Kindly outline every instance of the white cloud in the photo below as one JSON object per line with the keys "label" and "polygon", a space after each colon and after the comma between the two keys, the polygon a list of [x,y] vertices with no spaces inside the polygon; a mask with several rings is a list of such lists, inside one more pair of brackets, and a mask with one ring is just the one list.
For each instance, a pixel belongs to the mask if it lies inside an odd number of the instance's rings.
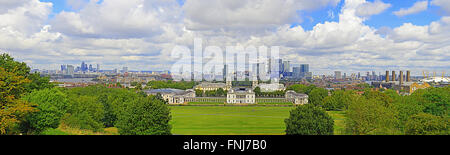
{"label": "white cloud", "polygon": [[441,7],[445,12],[446,10],[446,13],[450,14],[450,1],[448,0],[432,0],[431,3],[432,5],[436,5]]}
{"label": "white cloud", "polygon": [[421,12],[426,10],[428,6],[428,2],[427,0],[425,1],[419,1],[415,3],[414,4],[412,7],[408,8],[407,9],[403,8],[397,11],[393,12],[395,15],[400,17]]}
{"label": "white cloud", "polygon": [[307,0],[299,0],[295,1],[289,0],[260,0],[256,1],[250,0],[228,0],[224,1],[220,0],[187,0],[183,7],[186,16],[185,21],[187,28],[193,30],[239,30],[243,29],[247,31],[250,30],[272,28],[285,24],[301,20],[296,11],[303,10],[313,10],[322,7],[331,5],[334,6],[341,0],[317,0],[313,1]]}
{"label": "white cloud", "polygon": [[121,0],[105,0],[99,4],[95,1],[91,1],[83,8],[78,12],[62,12],[56,16],[52,23],[54,26],[55,31],[61,32],[65,34],[70,35],[89,37],[129,38],[138,37],[136,38],[149,37],[163,33],[163,27],[170,25],[173,22],[177,22],[180,15],[180,8],[175,0],[155,0],[151,1],[139,0],[129,0],[125,1]]}
{"label": "white cloud", "polygon": [[[175,45],[185,45],[192,47],[194,38],[202,38],[205,46],[212,45],[221,47],[239,45],[247,46],[252,45],[280,46],[282,57],[290,59],[294,63],[309,63],[313,72],[320,73],[336,70],[353,71],[380,71],[388,69],[407,69],[418,70],[434,68],[447,69],[450,56],[450,17],[444,17],[427,25],[415,25],[411,23],[405,23],[399,27],[378,29],[364,24],[368,17],[385,11],[390,5],[380,1],[370,2],[363,0],[346,0],[340,12],[333,14],[340,19],[333,22],[325,21],[314,26],[310,31],[300,26],[291,27],[292,19],[301,20],[296,12],[328,6],[335,6],[340,0],[306,1],[265,1],[222,1],[212,0],[202,4],[197,1],[187,0],[184,7],[178,5],[175,1],[153,0],[132,0],[128,1],[106,0],[99,4],[94,0],[74,12],[61,12],[48,22],[48,18],[52,5],[48,3],[43,3],[36,0],[30,1],[10,5],[5,13],[0,13],[0,20],[5,22],[0,23],[0,50],[9,52],[20,60],[33,63],[31,67],[50,68],[57,69],[59,64],[78,64],[82,61],[95,64],[99,63],[105,69],[119,68],[126,66],[133,70],[160,70],[169,69],[174,60],[170,58],[170,52]],[[251,30],[261,28],[250,33],[243,33],[243,30]]]}
{"label": "white cloud", "polygon": [[390,7],[391,7],[391,4],[383,3],[381,0],[377,0],[373,2],[366,2],[359,6],[356,10],[356,15],[359,16],[364,17],[368,17],[374,15],[379,14],[384,11]]}

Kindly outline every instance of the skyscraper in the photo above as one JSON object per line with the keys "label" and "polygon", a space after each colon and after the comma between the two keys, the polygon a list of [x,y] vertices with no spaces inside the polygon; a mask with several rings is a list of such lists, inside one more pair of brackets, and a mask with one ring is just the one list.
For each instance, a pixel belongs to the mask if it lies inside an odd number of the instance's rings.
{"label": "skyscraper", "polygon": [[74,66],[70,65],[67,65],[67,75],[74,75]]}
{"label": "skyscraper", "polygon": [[341,71],[335,71],[335,79],[342,79]]}
{"label": "skyscraper", "polygon": [[288,61],[283,61],[283,73],[291,72],[290,71],[290,62]]}
{"label": "skyscraper", "polygon": [[93,70],[92,64],[90,64],[88,69],[91,73]]}
{"label": "skyscraper", "polygon": [[96,71],[99,72],[100,72],[100,65],[98,63],[97,66]]}

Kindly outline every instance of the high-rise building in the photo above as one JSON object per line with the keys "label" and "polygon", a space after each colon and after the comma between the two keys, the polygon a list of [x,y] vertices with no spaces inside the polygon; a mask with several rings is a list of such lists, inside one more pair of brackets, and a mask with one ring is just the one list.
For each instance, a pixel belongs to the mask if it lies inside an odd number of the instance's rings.
{"label": "high-rise building", "polygon": [[122,73],[123,72],[124,73],[128,72],[128,67],[123,67]]}
{"label": "high-rise building", "polygon": [[301,74],[302,76],[301,72],[302,73],[301,71],[301,67],[293,67],[293,74],[294,78],[301,78]]}
{"label": "high-rise building", "polygon": [[74,66],[70,65],[67,65],[67,75],[74,75]]}
{"label": "high-rise building", "polygon": [[283,73],[285,73],[290,72],[290,61],[283,61]]}
{"label": "high-rise building", "polygon": [[300,65],[301,71],[299,72],[304,73],[308,73],[309,71],[309,64],[302,64]]}
{"label": "high-rise building", "polygon": [[335,71],[335,79],[342,79],[341,71]]}
{"label": "high-rise building", "polygon": [[66,69],[67,71],[67,65],[61,65],[61,70],[63,73]]}
{"label": "high-rise building", "polygon": [[93,70],[92,64],[90,64],[88,69],[91,73]]}
{"label": "high-rise building", "polygon": [[97,66],[96,71],[99,72],[100,72],[100,65],[98,63]]}

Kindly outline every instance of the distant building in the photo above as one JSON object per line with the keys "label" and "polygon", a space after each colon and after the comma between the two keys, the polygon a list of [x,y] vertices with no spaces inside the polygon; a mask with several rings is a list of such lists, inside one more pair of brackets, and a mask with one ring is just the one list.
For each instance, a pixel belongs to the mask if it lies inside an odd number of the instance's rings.
{"label": "distant building", "polygon": [[230,86],[228,86],[224,83],[214,83],[204,82],[200,84],[195,86],[194,88],[195,90],[210,91],[215,91],[221,88],[224,90],[228,90],[232,87]]}
{"label": "distant building", "polygon": [[286,92],[285,97],[288,100],[292,100],[290,101],[294,103],[295,104],[300,104],[300,105],[304,104],[308,104],[308,95],[299,93],[295,93],[297,92],[290,90]]}
{"label": "distant building", "polygon": [[235,89],[231,89],[227,94],[227,103],[230,104],[254,104],[256,103],[255,94],[251,89],[247,88],[233,88]]}
{"label": "distant building", "polygon": [[335,71],[335,79],[339,80],[342,79],[341,71]]}
{"label": "distant building", "polygon": [[169,103],[167,104],[182,104],[187,103],[187,100],[197,97],[195,95],[195,91],[191,89],[190,90],[186,90],[172,89],[152,89],[151,90],[147,90],[143,91],[145,92],[149,95],[156,95],[160,94],[164,100],[165,100]]}
{"label": "distant building", "polygon": [[256,85],[261,89],[261,92],[268,92],[281,91],[285,90],[285,86],[283,84],[277,83],[272,83],[270,84],[260,84]]}
{"label": "distant building", "polygon": [[67,69],[66,72],[67,70],[67,75],[72,75],[73,77],[74,73],[74,66],[70,65],[67,65]]}

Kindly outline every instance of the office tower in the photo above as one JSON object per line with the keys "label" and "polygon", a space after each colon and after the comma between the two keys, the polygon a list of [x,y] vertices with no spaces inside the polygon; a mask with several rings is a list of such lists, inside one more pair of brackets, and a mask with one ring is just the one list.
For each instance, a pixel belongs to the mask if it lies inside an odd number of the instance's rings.
{"label": "office tower", "polygon": [[100,65],[98,63],[97,66],[96,71],[99,72],[100,72]]}
{"label": "office tower", "polygon": [[74,75],[74,66],[70,65],[67,65],[67,75]]}
{"label": "office tower", "polygon": [[301,64],[300,66],[301,70],[300,73],[301,71],[301,76],[305,76],[309,71],[309,64]]}
{"label": "office tower", "polygon": [[93,70],[92,64],[90,64],[88,69],[91,73]]}
{"label": "office tower", "polygon": [[371,80],[376,80],[376,75],[375,71],[372,71],[372,76]]}
{"label": "office tower", "polygon": [[342,79],[341,71],[335,71],[335,79]]}
{"label": "office tower", "polygon": [[361,77],[361,75],[359,71],[357,77],[359,80]]}
{"label": "office tower", "polygon": [[344,73],[343,79],[346,79],[346,73]]}
{"label": "office tower", "polygon": [[290,71],[290,62],[288,61],[283,61],[283,73],[291,72]]}
{"label": "office tower", "polygon": [[410,71],[408,69],[406,76],[406,82],[411,82],[410,75]]}
{"label": "office tower", "polygon": [[399,75],[400,73],[399,78],[399,85],[402,85],[403,81],[403,71],[400,71]]}
{"label": "office tower", "polygon": [[396,81],[396,78],[395,71],[392,71],[392,81]]}
{"label": "office tower", "polygon": [[61,71],[63,72],[67,70],[67,65],[61,65]]}
{"label": "office tower", "polygon": [[296,78],[300,78],[301,76],[301,67],[293,67],[293,76]]}
{"label": "office tower", "polygon": [[386,75],[385,79],[386,77],[386,82],[389,82],[390,80],[389,71],[386,71]]}
{"label": "office tower", "polygon": [[128,72],[128,67],[123,67],[122,73],[123,72],[124,73]]}

